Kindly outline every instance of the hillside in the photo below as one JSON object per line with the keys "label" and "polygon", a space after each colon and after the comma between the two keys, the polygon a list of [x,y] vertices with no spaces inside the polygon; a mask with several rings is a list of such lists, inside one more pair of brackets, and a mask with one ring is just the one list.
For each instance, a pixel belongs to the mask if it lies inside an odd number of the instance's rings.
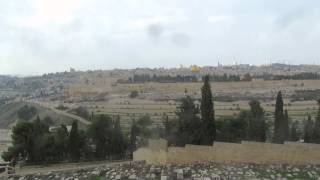
{"label": "hillside", "polygon": [[38,115],[43,119],[44,117],[49,116],[52,118],[53,122],[54,125],[63,124],[71,124],[71,123],[73,119],[70,117],[60,114],[57,113],[50,109],[42,107],[36,104],[23,102],[14,102],[9,104],[3,105],[0,106],[0,128],[7,128],[12,126],[15,122],[20,120],[17,114],[18,110],[25,105],[32,106],[36,108],[37,109],[37,113],[33,118],[32,116],[31,120],[35,119]]}

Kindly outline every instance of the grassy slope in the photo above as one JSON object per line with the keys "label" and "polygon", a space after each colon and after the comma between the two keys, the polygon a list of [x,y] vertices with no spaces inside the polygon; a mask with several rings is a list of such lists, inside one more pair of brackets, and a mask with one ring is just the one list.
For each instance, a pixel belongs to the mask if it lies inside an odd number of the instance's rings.
{"label": "grassy slope", "polygon": [[[35,119],[37,115],[39,115],[41,119],[48,115],[49,116],[53,119],[54,123],[58,125],[59,124],[71,124],[72,120],[74,120],[69,117],[67,117],[56,113],[49,109],[44,108],[39,106],[35,104],[26,103],[22,102],[16,102],[0,106],[0,128],[7,128],[11,126],[20,119],[18,118],[17,114],[17,111],[22,107],[27,104],[30,106],[33,106],[37,108],[38,112],[38,114],[32,118]],[[82,126],[81,124],[78,125]]]}

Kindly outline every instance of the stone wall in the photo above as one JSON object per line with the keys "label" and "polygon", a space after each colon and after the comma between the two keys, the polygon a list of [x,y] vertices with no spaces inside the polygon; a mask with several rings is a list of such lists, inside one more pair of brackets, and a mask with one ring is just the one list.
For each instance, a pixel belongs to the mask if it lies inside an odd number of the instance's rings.
{"label": "stone wall", "polygon": [[234,143],[214,142],[214,146],[187,145],[184,147],[167,147],[165,140],[162,139],[158,140],[153,140],[149,141],[149,147],[138,149],[134,154],[134,160],[144,160],[148,163],[153,164],[163,164],[167,163],[174,164],[200,163],[205,162],[215,162],[228,163],[232,162],[243,163],[272,164],[295,164],[299,165],[308,164],[320,164],[320,145],[314,144],[287,142],[283,144],[261,143],[244,141],[240,144]]}

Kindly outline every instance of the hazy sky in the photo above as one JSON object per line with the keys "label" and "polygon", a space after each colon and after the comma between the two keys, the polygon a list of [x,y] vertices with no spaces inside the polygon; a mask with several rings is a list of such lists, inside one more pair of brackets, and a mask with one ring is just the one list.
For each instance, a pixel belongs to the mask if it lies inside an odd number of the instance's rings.
{"label": "hazy sky", "polygon": [[235,62],[253,64],[265,64],[271,62],[284,62],[297,64],[304,63],[320,63],[320,0],[314,0],[154,0],[0,0],[0,74],[35,74],[68,70],[70,66],[80,70],[95,69],[127,68],[142,67],[176,67],[182,64],[217,65],[218,61],[224,64],[231,64]]}

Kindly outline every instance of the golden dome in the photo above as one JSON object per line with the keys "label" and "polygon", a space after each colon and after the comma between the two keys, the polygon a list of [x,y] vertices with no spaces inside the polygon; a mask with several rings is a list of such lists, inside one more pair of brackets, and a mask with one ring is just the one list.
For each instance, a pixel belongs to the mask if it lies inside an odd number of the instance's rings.
{"label": "golden dome", "polygon": [[194,72],[200,72],[201,69],[202,68],[196,65],[191,65],[191,71]]}

